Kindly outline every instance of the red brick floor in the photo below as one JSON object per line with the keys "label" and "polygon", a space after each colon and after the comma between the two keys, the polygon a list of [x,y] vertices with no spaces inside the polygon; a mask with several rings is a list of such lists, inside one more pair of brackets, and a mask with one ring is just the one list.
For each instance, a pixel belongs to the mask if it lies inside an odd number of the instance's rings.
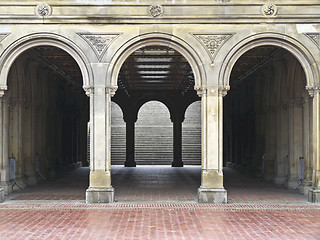
{"label": "red brick floor", "polygon": [[110,204],[84,204],[84,193],[88,185],[88,168],[79,169],[56,181],[47,183],[12,194],[6,197],[6,201],[0,204],[0,239],[129,239],[221,239],[320,239],[320,204],[308,204],[306,196],[300,195],[298,191],[288,190],[257,178],[246,177],[231,169],[225,169],[225,187],[228,191],[228,198],[229,204],[196,204],[197,189],[200,185],[200,167],[173,168],[167,167],[149,167],[132,168],[112,167],[112,182],[118,202]]}

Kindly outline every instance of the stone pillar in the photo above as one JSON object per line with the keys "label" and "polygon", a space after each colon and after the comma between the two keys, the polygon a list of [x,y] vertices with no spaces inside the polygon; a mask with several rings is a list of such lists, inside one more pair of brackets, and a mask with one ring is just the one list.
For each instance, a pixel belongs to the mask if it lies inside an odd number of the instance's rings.
{"label": "stone pillar", "polygon": [[310,100],[309,102],[310,96],[306,94],[304,95],[303,108],[303,146],[304,166],[304,177],[302,185],[300,189],[300,193],[303,194],[308,194],[310,187],[311,189],[312,183],[312,169],[310,155],[310,136],[311,132],[310,123]]}
{"label": "stone pillar", "polygon": [[136,167],[135,156],[135,122],[130,116],[126,118],[125,117],[126,125],[126,158],[125,167]]}
{"label": "stone pillar", "polygon": [[202,123],[202,161],[201,184],[200,188],[198,190],[198,201],[201,203],[227,203],[227,192],[223,186],[223,170],[222,172],[223,164],[223,138],[222,140],[223,132],[222,124],[223,118],[223,98],[226,94],[228,87],[221,87],[219,90],[219,86],[211,86],[206,89],[202,89],[201,93],[202,103],[201,115]]}
{"label": "stone pillar", "polygon": [[12,190],[9,177],[9,160],[8,162],[9,156],[9,124],[9,106],[7,101],[4,97],[0,96],[0,170],[1,184],[0,184],[5,192],[10,193]]}
{"label": "stone pillar", "polygon": [[302,99],[294,99],[290,101],[289,112],[289,173],[288,180],[285,186],[290,189],[295,188],[299,182],[299,158],[302,157],[302,135],[303,137],[302,130]]}
{"label": "stone pillar", "polygon": [[110,88],[105,88],[105,86],[95,86],[87,89],[87,93],[90,97],[90,132],[91,130],[90,139],[90,172],[89,187],[86,192],[86,203],[109,203],[114,201],[114,190],[111,184],[111,96],[115,92]]}
{"label": "stone pillar", "polygon": [[309,190],[308,199],[310,202],[319,203],[320,201],[320,92],[320,87],[308,86],[307,85],[307,90],[308,90],[311,97],[313,97],[312,102],[312,147],[312,151],[310,154],[311,158],[312,156],[313,163],[312,184],[312,188]]}
{"label": "stone pillar", "polygon": [[180,118],[176,116],[174,120],[173,118],[173,158],[172,167],[183,167],[182,156],[182,122],[183,122]]}
{"label": "stone pillar", "polygon": [[276,174],[274,180],[275,184],[284,184],[287,179],[287,166],[288,144],[288,103],[286,102],[281,102],[277,110],[278,111],[277,116],[277,148],[276,146],[277,150]]}

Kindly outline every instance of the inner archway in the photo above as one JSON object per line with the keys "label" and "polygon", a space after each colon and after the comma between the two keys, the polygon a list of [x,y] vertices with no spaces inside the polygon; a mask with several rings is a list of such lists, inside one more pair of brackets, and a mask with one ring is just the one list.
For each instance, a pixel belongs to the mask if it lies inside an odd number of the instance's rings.
{"label": "inner archway", "polygon": [[[7,81],[8,89],[5,94],[3,104],[3,116],[5,134],[8,138],[8,142],[3,148],[4,152],[15,164],[15,180],[10,172],[11,167],[10,162],[8,168],[1,177],[6,179],[8,185],[14,184],[6,189],[9,193],[11,188],[27,187],[62,176],[74,169],[87,165],[87,125],[89,118],[89,108],[88,99],[83,90],[83,78],[81,69],[75,59],[68,53],[62,49],[49,45],[37,45],[27,49],[15,57],[9,56],[11,63]],[[83,193],[88,185],[88,179],[84,177]],[[84,199],[84,194],[80,194],[79,199]]]}
{"label": "inner archway", "polygon": [[[280,47],[269,45],[264,45],[252,49],[244,53],[237,61],[232,70],[230,78],[230,90],[224,100],[224,164],[229,167],[238,169],[243,173],[247,173],[255,178],[267,180],[291,189],[300,189],[301,193],[306,194],[311,184],[312,179],[312,166],[310,155],[311,128],[310,123],[312,111],[310,97],[305,87],[307,83],[305,72],[297,59],[288,51]],[[249,189],[253,186],[243,186]],[[228,184],[228,179],[224,182]]]}
{"label": "inner archway", "polygon": [[[189,191],[185,185],[191,178],[194,183],[187,184],[194,187],[193,191],[192,200],[195,201],[197,197],[197,189],[200,184],[200,166],[191,170],[186,168],[176,169],[171,167],[180,167],[184,166],[182,151],[182,124],[184,120],[185,111],[192,102],[199,100],[199,97],[194,89],[195,85],[195,78],[191,67],[186,58],[175,49],[165,46],[150,45],[136,50],[125,60],[120,70],[118,78],[118,89],[112,100],[121,106],[126,124],[126,160],[124,164],[127,167],[133,167],[141,165],[167,165],[164,170],[160,170],[156,167],[149,167],[147,172],[142,173],[140,169],[133,169],[129,170],[113,167],[113,186],[119,189],[120,193],[117,197],[124,200],[126,198],[120,194],[125,191],[122,187],[125,182],[121,183],[118,179],[124,179],[123,174],[129,171],[131,178],[130,184],[138,179],[146,178],[144,185],[150,189],[149,193],[153,193],[150,188],[168,188],[172,194],[176,194],[176,186],[180,186],[182,190]],[[199,177],[187,177],[187,173],[194,174]],[[167,183],[163,178],[167,176]],[[138,181],[136,185],[141,187]],[[134,185],[130,188],[135,189]],[[136,176],[142,174],[144,176]],[[147,176],[154,176],[149,178]]]}

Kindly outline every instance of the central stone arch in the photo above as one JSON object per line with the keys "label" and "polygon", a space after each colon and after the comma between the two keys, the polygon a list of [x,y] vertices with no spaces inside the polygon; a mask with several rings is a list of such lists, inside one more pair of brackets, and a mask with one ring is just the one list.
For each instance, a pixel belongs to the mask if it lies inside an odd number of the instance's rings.
{"label": "central stone arch", "polygon": [[201,88],[204,84],[205,86],[206,78],[205,71],[201,59],[198,55],[196,51],[187,43],[183,40],[175,36],[163,33],[149,33],[140,35],[128,41],[120,47],[113,57],[110,63],[108,70],[106,79],[107,79],[106,85],[116,89],[118,76],[121,67],[126,59],[135,51],[143,47],[156,45],[169,47],[179,52],[182,56],[186,58],[192,69],[195,79],[195,89]]}

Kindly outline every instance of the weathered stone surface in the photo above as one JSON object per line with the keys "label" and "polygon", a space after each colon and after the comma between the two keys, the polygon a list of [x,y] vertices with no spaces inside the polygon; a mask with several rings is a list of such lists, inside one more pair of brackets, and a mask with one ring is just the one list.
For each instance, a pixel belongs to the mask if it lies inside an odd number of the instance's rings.
{"label": "weathered stone surface", "polygon": [[0,203],[3,202],[4,202],[4,190],[1,186],[0,188]]}
{"label": "weathered stone surface", "polygon": [[198,190],[198,202],[201,203],[227,203],[227,192],[225,189],[217,188],[204,188],[200,187]]}

